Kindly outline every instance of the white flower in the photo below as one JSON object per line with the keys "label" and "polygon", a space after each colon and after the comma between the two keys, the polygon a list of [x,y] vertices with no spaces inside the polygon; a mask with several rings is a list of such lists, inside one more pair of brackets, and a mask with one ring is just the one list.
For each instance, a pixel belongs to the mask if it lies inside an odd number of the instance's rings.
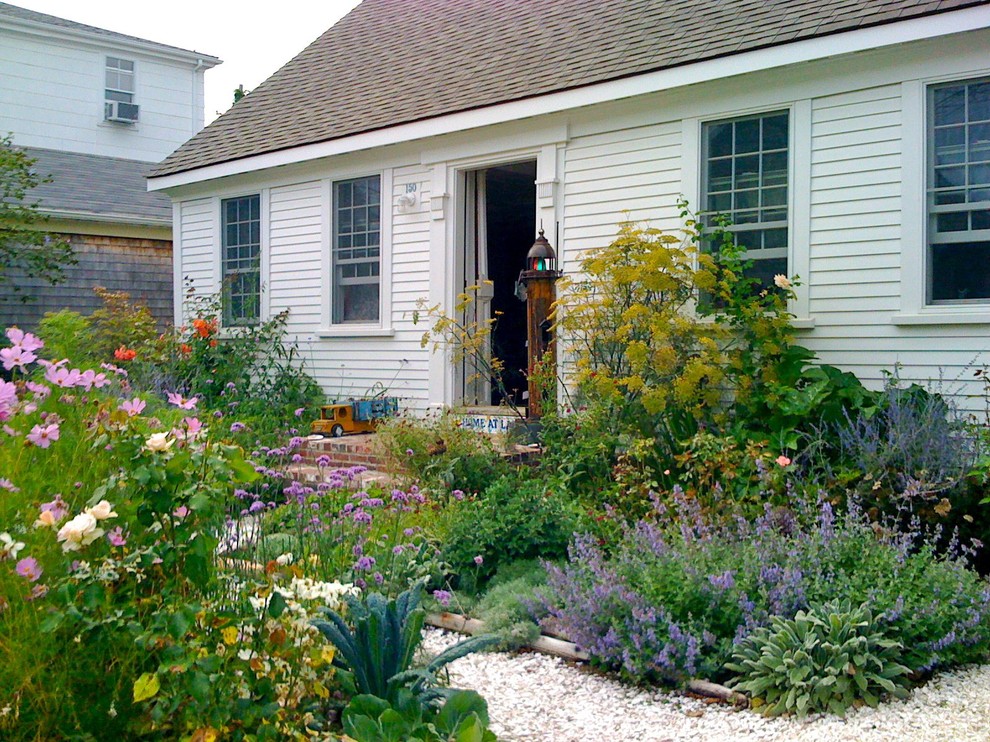
{"label": "white flower", "polygon": [[146,440],[145,447],[148,450],[154,452],[163,452],[169,450],[175,441],[169,438],[168,432],[154,433]]}
{"label": "white flower", "polygon": [[84,512],[91,515],[98,521],[104,520],[109,518],[116,517],[117,513],[113,510],[113,506],[106,500],[102,500],[92,507],[85,509]]}
{"label": "white flower", "polygon": [[97,526],[97,520],[91,513],[85,512],[78,515],[67,523],[58,531],[57,540],[62,542],[62,548],[64,552],[75,551],[79,550],[82,546],[86,546],[102,536],[105,532]]}
{"label": "white flower", "polygon": [[275,560],[278,565],[283,566],[292,564],[294,560],[294,555],[290,552],[279,556]]}
{"label": "white flower", "polygon": [[0,534],[0,559],[9,559],[13,560],[17,558],[17,554],[24,548],[25,544],[14,540],[7,531]]}
{"label": "white flower", "polygon": [[790,279],[786,275],[780,274],[774,275],[774,282],[777,287],[783,289],[789,289],[792,285]]}

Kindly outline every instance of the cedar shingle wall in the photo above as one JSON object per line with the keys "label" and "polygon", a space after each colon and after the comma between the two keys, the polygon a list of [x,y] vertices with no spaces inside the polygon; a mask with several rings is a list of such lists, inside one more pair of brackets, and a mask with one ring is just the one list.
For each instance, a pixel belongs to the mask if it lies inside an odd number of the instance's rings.
{"label": "cedar shingle wall", "polygon": [[0,284],[0,328],[15,325],[32,330],[46,312],[67,308],[87,315],[102,305],[93,290],[93,286],[102,286],[112,291],[127,291],[133,300],[146,302],[161,326],[173,318],[172,241],[86,235],[66,235],[76,252],[78,264],[69,268],[64,282],[54,287],[40,280],[11,276],[11,282],[20,286],[34,300],[23,303],[10,291],[10,283]]}

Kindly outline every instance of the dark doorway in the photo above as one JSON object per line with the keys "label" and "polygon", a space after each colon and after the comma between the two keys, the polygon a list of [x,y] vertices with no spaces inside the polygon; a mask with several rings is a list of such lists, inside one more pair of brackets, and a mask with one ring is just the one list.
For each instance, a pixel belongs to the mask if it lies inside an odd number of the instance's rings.
{"label": "dark doorway", "polygon": [[527,161],[493,167],[468,173],[468,179],[473,182],[469,188],[469,232],[466,246],[469,252],[465,285],[487,280],[493,283],[486,293],[490,295],[490,307],[483,310],[486,316],[497,318],[491,340],[491,354],[502,362],[505,398],[495,383],[465,394],[465,402],[470,403],[472,395],[479,402],[494,405],[507,404],[515,406],[525,405],[523,395],[527,388],[527,335],[526,304],[515,296],[515,284],[536,234],[536,161]]}

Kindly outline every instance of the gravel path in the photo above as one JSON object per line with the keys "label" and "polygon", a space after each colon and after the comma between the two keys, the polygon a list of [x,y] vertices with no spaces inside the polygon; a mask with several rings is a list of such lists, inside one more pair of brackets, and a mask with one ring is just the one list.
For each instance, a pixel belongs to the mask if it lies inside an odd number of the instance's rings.
{"label": "gravel path", "polygon": [[[449,665],[451,686],[479,691],[488,701],[492,729],[503,742],[600,742],[622,740],[649,742],[700,740],[743,742],[793,741],[798,742],[909,742],[990,741],[990,664],[940,674],[905,700],[883,704],[877,709],[864,708],[851,711],[847,718],[767,719],[751,711],[741,711],[677,694],[638,690],[541,653],[507,654],[482,653],[467,656]],[[464,637],[435,629],[428,629],[424,641],[425,652],[435,654]]]}

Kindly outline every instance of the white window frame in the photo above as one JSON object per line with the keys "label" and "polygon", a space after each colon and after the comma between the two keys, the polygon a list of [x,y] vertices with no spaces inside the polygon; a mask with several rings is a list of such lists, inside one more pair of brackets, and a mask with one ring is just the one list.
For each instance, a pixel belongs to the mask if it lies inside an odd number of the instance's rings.
{"label": "white window frame", "polygon": [[705,200],[703,169],[708,165],[704,159],[704,125],[787,111],[789,115],[787,222],[788,226],[787,267],[789,276],[798,276],[801,285],[795,288],[796,298],[789,302],[789,310],[794,317],[790,323],[797,329],[813,329],[816,321],[810,315],[810,262],[812,118],[812,99],[805,98],[794,101],[768,102],[758,107],[711,111],[700,117],[682,119],[682,151],[681,156],[682,190],[692,211],[699,212]]}
{"label": "white window frame", "polygon": [[[990,83],[990,77],[980,76],[933,84],[925,85],[925,209],[927,226],[925,244],[925,300],[927,305],[936,306],[964,305],[969,306],[990,304],[990,295],[968,299],[935,299],[934,294],[934,247],[938,244],[949,244],[965,242],[990,242],[990,228],[977,230],[971,229],[939,233],[937,227],[938,214],[961,213],[968,214],[973,211],[990,209],[990,199],[975,204],[967,202],[960,205],[940,206],[935,204],[935,154],[934,137],[935,133],[934,108],[935,93],[939,89],[969,85],[975,83]],[[968,136],[963,145],[965,158],[961,164],[965,171],[971,165],[965,154],[968,150]],[[963,123],[965,133],[972,124],[967,113]],[[960,187],[964,193],[969,189],[968,182]],[[990,121],[980,121],[985,125],[990,126]],[[990,184],[984,184],[986,189],[990,191]]]}
{"label": "white window frame", "polygon": [[[382,215],[384,200],[382,192],[382,179],[380,173],[370,175],[334,180],[331,185],[331,322],[335,325],[381,325],[381,302],[382,283],[381,278]],[[375,206],[370,197],[363,203],[354,203],[355,195],[352,191],[350,204],[346,205],[340,203],[341,187],[362,183],[369,184],[376,180],[378,188],[378,211],[377,230],[370,229],[372,222],[368,221],[364,230],[355,230],[353,218],[359,209],[369,209]],[[344,286],[368,286],[378,286],[377,317],[345,319],[343,302]],[[346,247],[338,244],[339,240],[346,237],[352,239],[363,238],[364,245],[352,244]],[[342,235],[342,220],[345,210],[350,218],[347,231]],[[368,244],[368,237],[377,232],[377,242],[373,245]],[[349,270],[355,273],[351,277],[342,274]],[[358,275],[364,269],[371,271],[366,275]],[[355,252],[365,252],[366,254],[354,256]],[[374,249],[374,255],[367,254]]]}
{"label": "white window frame", "polygon": [[[315,334],[319,338],[389,337],[394,335],[392,324],[392,238],[394,201],[392,168],[375,169],[371,168],[348,168],[323,181],[322,210],[324,214],[322,284],[325,288],[321,310],[321,323]],[[334,206],[335,183],[376,176],[380,178],[380,200],[379,301],[379,319],[371,321],[334,322],[334,304],[336,300],[334,254],[336,228]]]}
{"label": "white window frame", "polygon": [[[224,196],[217,199],[218,227],[220,249],[217,264],[218,288],[220,293],[222,309],[221,324],[225,327],[253,327],[263,322],[267,314],[263,278],[267,265],[265,257],[267,250],[267,215],[268,202],[267,194],[259,191],[234,195]],[[225,215],[227,202],[255,198],[258,202],[258,273],[257,310],[254,316],[235,321],[228,315],[228,303],[229,297],[226,286],[227,277],[238,273],[227,269],[228,264]]]}

